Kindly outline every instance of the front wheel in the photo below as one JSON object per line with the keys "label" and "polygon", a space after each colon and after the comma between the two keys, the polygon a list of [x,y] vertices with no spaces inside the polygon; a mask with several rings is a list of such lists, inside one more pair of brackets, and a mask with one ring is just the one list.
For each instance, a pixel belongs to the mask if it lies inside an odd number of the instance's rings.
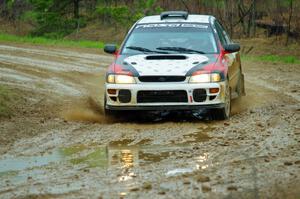
{"label": "front wheel", "polygon": [[104,99],[104,108],[103,106],[104,112],[104,116],[109,117],[116,117],[117,113],[117,111],[111,110],[106,108],[107,101],[106,96],[105,94]]}
{"label": "front wheel", "polygon": [[230,89],[228,79],[225,84],[225,94],[224,107],[222,108],[215,109],[211,110],[211,119],[216,120],[224,120],[229,119],[231,110],[231,91]]}

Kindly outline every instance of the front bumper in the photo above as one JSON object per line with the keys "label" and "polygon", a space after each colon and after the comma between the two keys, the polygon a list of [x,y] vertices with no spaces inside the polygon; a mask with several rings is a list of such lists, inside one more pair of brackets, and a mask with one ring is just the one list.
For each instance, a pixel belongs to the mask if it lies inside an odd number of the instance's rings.
{"label": "front bumper", "polygon": [[[148,83],[126,84],[110,84],[106,83],[105,87],[106,97],[106,109],[115,110],[194,110],[214,108],[220,108],[224,107],[224,100],[225,96],[224,94],[225,82],[211,83],[203,83],[193,84],[184,82],[182,83]],[[187,102],[151,102],[143,103],[139,102],[138,97],[138,91],[185,91],[187,96]],[[122,103],[119,99],[119,90],[129,90],[131,94],[131,98],[126,103]],[[197,89],[202,89],[206,91],[206,97],[200,102],[195,101],[193,93]],[[217,88],[220,90],[216,93],[211,93],[209,89],[213,89]],[[111,89],[117,91],[112,94],[107,91]]]}
{"label": "front bumper", "polygon": [[120,110],[124,111],[128,110],[145,111],[158,111],[156,110],[165,111],[190,111],[204,109],[223,108],[224,108],[224,104],[212,104],[210,105],[176,105],[160,106],[154,105],[156,106],[114,106],[106,105],[106,108],[110,110]]}

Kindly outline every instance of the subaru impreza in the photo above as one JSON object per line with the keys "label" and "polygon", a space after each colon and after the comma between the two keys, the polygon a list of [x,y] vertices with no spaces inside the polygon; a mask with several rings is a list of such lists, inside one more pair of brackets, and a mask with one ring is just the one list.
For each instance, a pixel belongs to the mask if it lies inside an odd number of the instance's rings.
{"label": "subaru impreza", "polygon": [[229,119],[231,110],[231,100],[239,97],[245,94],[244,81],[239,51],[240,45],[232,42],[229,36],[221,24],[215,17],[206,15],[194,15],[181,11],[172,11],[168,12],[164,12],[159,15],[145,17],[136,22],[130,30],[124,41],[118,49],[116,45],[110,44],[105,45],[104,51],[114,55],[115,59],[108,69],[106,76],[104,103],[104,108],[107,115],[120,111],[134,110],[153,111],[198,111],[205,110],[209,112],[213,119]]}

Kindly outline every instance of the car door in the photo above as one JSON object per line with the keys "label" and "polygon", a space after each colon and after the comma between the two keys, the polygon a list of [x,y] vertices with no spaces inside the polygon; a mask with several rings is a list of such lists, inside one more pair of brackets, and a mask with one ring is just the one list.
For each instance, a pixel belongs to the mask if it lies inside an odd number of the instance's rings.
{"label": "car door", "polygon": [[[240,60],[239,53],[237,52],[233,53],[228,53],[224,55],[224,58],[227,63],[228,67],[228,74],[230,87],[231,87],[232,96],[234,99],[236,94],[237,96],[237,88],[238,82],[240,78]],[[223,27],[222,26],[218,21],[215,21],[215,23],[216,29],[222,45],[224,48],[224,45],[232,43],[231,39],[230,38]]]}

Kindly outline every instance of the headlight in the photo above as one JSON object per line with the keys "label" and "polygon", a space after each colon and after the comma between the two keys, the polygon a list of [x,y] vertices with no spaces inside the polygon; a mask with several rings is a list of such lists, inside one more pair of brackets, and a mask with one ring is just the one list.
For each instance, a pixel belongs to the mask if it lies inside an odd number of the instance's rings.
{"label": "headlight", "polygon": [[211,82],[220,82],[221,81],[221,77],[219,73],[212,73],[211,76]]}
{"label": "headlight", "polygon": [[107,79],[107,83],[125,84],[135,84],[136,82],[134,78],[134,77],[126,75],[117,75],[111,74],[109,75],[108,75]]}
{"label": "headlight", "polygon": [[205,83],[214,82],[218,82],[222,79],[221,78],[220,74],[216,73],[211,73],[213,74],[200,74],[192,76],[191,77],[189,81],[189,83]]}

